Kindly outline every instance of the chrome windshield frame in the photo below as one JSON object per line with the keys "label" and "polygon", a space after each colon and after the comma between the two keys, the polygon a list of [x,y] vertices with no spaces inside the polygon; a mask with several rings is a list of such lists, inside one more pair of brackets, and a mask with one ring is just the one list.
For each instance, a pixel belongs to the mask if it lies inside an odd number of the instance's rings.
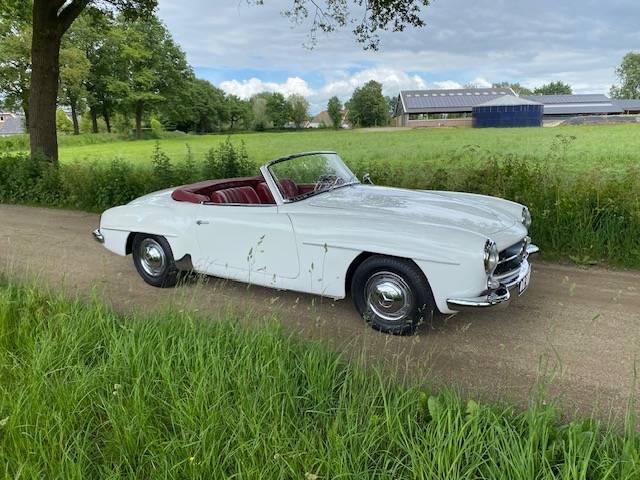
{"label": "chrome windshield frame", "polygon": [[[353,185],[361,183],[357,177],[345,163],[339,155],[334,151],[312,151],[288,155],[271,161],[262,166],[260,170],[275,200],[277,205],[282,205],[297,202],[319,194],[326,193],[340,187]],[[332,155],[343,165],[346,170],[352,174],[355,181],[338,185],[329,189],[320,191],[312,195],[308,195],[303,198],[295,200],[285,199],[277,185],[275,176],[271,170],[272,166],[279,163],[292,160],[297,158],[315,155]]]}

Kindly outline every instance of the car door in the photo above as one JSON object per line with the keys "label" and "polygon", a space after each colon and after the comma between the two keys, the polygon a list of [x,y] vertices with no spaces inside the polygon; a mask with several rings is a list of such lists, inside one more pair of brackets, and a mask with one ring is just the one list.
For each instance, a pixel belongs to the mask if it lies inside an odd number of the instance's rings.
{"label": "car door", "polygon": [[295,279],[299,274],[299,262],[295,234],[289,216],[278,212],[278,205],[201,204],[196,207],[195,228],[199,250],[192,260],[197,271],[211,275],[262,285],[278,286],[282,279]]}

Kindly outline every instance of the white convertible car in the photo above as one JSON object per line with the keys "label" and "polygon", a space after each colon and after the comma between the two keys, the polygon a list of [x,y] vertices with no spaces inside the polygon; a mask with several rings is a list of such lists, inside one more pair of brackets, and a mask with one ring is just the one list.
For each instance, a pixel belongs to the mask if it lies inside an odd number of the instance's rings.
{"label": "white convertible car", "polygon": [[361,316],[375,328],[388,333],[408,334],[437,310],[448,315],[464,309],[487,308],[505,304],[528,288],[531,268],[527,258],[538,251],[527,234],[532,219],[526,206],[497,198],[473,194],[438,191],[417,191],[371,185],[367,178],[361,183],[335,152],[314,152],[287,156],[261,167],[259,176],[207,181],[153,193],[104,212],[94,237],[109,250],[123,256],[132,254],[136,269],[145,282],[156,287],[173,287],[185,270],[273,288],[299,291],[340,299],[350,293]]}

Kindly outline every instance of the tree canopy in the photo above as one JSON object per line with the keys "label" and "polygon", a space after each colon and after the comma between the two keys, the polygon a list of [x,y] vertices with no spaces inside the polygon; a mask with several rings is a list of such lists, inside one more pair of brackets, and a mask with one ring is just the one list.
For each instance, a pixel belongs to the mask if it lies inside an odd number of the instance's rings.
{"label": "tree canopy", "polygon": [[537,95],[572,95],[572,87],[568,84],[561,81],[554,81],[536,88],[535,88],[533,93]]}
{"label": "tree canopy", "polygon": [[329,99],[327,106],[327,112],[330,118],[334,129],[338,129],[341,127],[343,114],[342,113],[342,104],[337,96],[334,96]]}
{"label": "tree canopy", "polygon": [[372,80],[360,87],[356,88],[352,96],[347,105],[349,111],[348,116],[351,123],[363,127],[382,126],[387,125],[389,120],[387,100],[382,93],[382,84]]}
{"label": "tree canopy", "polygon": [[615,71],[620,81],[620,85],[613,86],[610,93],[615,98],[636,99],[640,99],[640,52],[629,52],[624,56],[622,61]]}

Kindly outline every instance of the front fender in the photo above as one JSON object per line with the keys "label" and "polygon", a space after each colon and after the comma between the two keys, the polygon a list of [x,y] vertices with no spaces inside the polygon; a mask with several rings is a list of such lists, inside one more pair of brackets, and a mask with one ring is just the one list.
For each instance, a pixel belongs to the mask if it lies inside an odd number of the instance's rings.
{"label": "front fender", "polygon": [[109,209],[102,214],[100,225],[100,230],[104,238],[104,244],[106,248],[115,253],[123,256],[127,254],[127,244],[129,237],[132,233],[146,233],[164,237],[170,245],[175,259],[180,259],[192,251],[194,238],[193,231],[193,214],[182,208],[177,211],[166,207],[142,205],[126,205]]}

